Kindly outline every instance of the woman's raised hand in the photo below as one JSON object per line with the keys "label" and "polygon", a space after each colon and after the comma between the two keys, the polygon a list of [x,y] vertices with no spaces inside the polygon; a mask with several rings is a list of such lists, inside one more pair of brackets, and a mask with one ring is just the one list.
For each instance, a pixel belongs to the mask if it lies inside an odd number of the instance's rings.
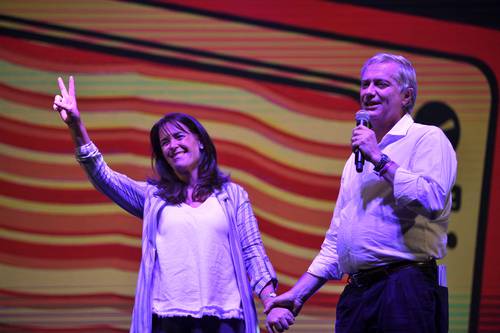
{"label": "woman's raised hand", "polygon": [[74,80],[73,76],[69,76],[69,90],[67,90],[63,80],[60,76],[58,79],[58,83],[61,94],[54,97],[53,109],[58,112],[62,120],[67,124],[76,147],[78,147],[90,143],[90,139],[87,132],[86,128],[81,120],[77,105]]}
{"label": "woman's raised hand", "polygon": [[76,121],[80,120],[80,116],[77,105],[75,90],[75,85],[73,76],[69,76],[69,90],[67,90],[63,80],[60,76],[58,79],[58,83],[60,90],[60,95],[56,95],[54,99],[53,109],[58,112],[62,120],[68,125],[75,124]]}

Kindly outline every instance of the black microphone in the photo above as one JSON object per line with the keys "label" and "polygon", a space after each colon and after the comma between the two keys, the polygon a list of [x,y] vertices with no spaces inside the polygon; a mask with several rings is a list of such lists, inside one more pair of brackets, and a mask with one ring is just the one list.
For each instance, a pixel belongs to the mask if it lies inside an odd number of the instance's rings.
{"label": "black microphone", "polygon": [[[371,127],[370,124],[370,117],[368,112],[363,110],[359,110],[361,111],[356,112],[355,118],[356,122],[356,126],[361,125],[365,126],[369,128]],[[362,152],[357,148],[354,153],[355,153],[355,163],[356,171],[360,174],[363,170],[363,168],[365,160]]]}

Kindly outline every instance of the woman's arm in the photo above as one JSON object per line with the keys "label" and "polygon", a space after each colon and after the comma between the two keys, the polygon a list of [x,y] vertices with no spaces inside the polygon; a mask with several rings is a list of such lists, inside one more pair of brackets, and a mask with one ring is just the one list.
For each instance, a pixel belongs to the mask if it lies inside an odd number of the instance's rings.
{"label": "woman's arm", "polygon": [[58,112],[63,122],[67,125],[76,148],[77,159],[87,174],[93,185],[112,200],[126,210],[135,216],[142,217],[146,187],[145,183],[135,181],[122,174],[113,171],[107,166],[97,148],[91,141],[86,128],[82,120],[77,104],[74,78],[70,75],[68,88],[67,90],[62,78],[58,77],[58,82],[60,90],[60,95],[56,95],[54,99],[53,109]]}
{"label": "woman's arm", "polygon": [[234,193],[233,197],[237,198],[235,203],[236,207],[236,224],[239,240],[241,244],[243,258],[247,273],[250,279],[250,283],[253,290],[257,295],[261,295],[264,288],[269,285],[274,289],[277,285],[276,273],[265,251],[258,226],[257,220],[255,216],[249,200],[248,195],[244,189],[238,185],[232,184],[231,189]]}

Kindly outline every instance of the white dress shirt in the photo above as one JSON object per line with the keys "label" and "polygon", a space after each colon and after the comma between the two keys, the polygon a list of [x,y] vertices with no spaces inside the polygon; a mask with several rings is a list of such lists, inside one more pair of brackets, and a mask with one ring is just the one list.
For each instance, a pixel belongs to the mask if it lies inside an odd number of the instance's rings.
{"label": "white dress shirt", "polygon": [[451,190],[455,182],[457,166],[455,151],[440,128],[415,123],[410,115],[406,113],[383,138],[379,144],[381,150],[399,165],[394,178],[394,185],[390,183],[373,171],[374,165],[366,162],[362,173],[357,173],[354,166],[354,153],[347,161],[342,174],[341,185],[332,220],[319,253],[309,267],[308,272],[316,276],[328,279],[340,279],[343,273],[351,273],[401,260],[426,260],[430,258],[442,258],[446,253],[447,230],[451,208]]}

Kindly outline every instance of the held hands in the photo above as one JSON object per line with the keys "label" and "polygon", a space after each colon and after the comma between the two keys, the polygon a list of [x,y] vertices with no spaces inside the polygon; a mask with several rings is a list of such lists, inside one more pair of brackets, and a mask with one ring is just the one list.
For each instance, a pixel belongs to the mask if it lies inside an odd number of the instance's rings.
{"label": "held hands", "polygon": [[295,294],[290,291],[288,291],[272,299],[265,304],[264,313],[270,313],[271,309],[278,307],[290,309],[294,316],[298,315],[303,305],[303,303],[300,298],[295,296]]}
{"label": "held hands", "polygon": [[378,163],[381,157],[381,151],[378,145],[377,139],[374,131],[362,125],[357,125],[352,131],[351,145],[354,152],[357,148],[363,153],[365,160],[366,160],[374,164]]}
{"label": "held hands", "polygon": [[266,326],[268,333],[284,332],[284,331],[289,329],[290,326],[294,324],[295,319],[293,315],[290,310],[284,308],[276,307],[270,310],[267,314],[266,322]]}
{"label": "held hands", "polygon": [[58,112],[62,120],[69,126],[80,120],[80,116],[77,105],[75,89],[75,85],[73,76],[69,76],[69,90],[67,90],[62,78],[60,76],[58,79],[58,83],[60,91],[60,95],[55,96],[53,105],[53,109]]}
{"label": "held hands", "polygon": [[267,302],[266,302],[264,311],[267,315],[266,326],[270,333],[282,332],[288,329],[295,322],[294,316],[297,316],[303,306],[303,302],[291,292],[289,291],[281,295],[271,299]]}

